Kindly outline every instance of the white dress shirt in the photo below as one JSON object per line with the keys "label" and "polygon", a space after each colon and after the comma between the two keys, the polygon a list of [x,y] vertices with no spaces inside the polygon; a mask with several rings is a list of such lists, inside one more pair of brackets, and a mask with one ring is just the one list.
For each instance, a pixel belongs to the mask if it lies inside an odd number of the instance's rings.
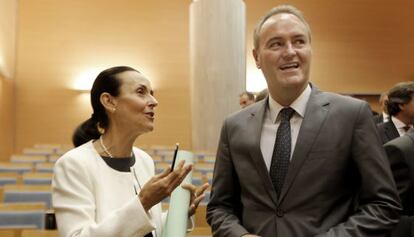
{"label": "white dress shirt", "polygon": [[389,118],[389,115],[384,112],[382,112],[383,122],[382,120],[383,123],[388,122]]}
{"label": "white dress shirt", "polygon": [[406,132],[407,131],[403,128],[409,125],[407,125],[397,118],[393,116],[391,116],[391,119],[397,130],[400,136],[403,136]]}
{"label": "white dress shirt", "polygon": [[[261,150],[267,169],[270,170],[270,168],[277,131],[280,124],[280,119],[278,116],[279,113],[284,107],[274,100],[269,93],[269,97],[268,105],[265,112],[262,130],[261,135],[260,146]],[[291,131],[291,160],[296,143],[298,135],[304,116],[307,104],[311,93],[311,89],[309,84],[302,93],[290,106],[295,112],[290,121]]]}

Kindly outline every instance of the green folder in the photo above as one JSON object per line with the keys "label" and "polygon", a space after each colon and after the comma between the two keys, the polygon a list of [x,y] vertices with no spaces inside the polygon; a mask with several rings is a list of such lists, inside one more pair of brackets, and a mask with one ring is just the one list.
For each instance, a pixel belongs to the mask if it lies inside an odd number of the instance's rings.
{"label": "green folder", "polygon": [[[190,191],[183,189],[180,184],[172,193],[171,195],[167,217],[165,225],[163,230],[162,237],[185,237],[187,232],[187,228],[188,212],[190,200]],[[181,160],[185,160],[185,164],[193,164],[193,153],[186,151],[182,150],[178,151],[176,160],[175,164],[177,165]],[[183,184],[187,183],[192,184],[192,170],[185,178],[182,183]]]}

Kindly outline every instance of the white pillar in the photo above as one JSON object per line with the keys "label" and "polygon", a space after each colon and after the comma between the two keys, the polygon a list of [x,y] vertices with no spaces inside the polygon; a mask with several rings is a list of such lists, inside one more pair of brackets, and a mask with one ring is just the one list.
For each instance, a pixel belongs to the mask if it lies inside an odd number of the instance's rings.
{"label": "white pillar", "polygon": [[192,111],[192,142],[193,150],[204,150],[215,151],[217,147],[221,126],[225,117],[239,109],[238,95],[245,90],[246,66],[245,37],[246,18],[245,13],[245,3],[241,0],[195,0],[191,3],[190,10],[190,63]]}

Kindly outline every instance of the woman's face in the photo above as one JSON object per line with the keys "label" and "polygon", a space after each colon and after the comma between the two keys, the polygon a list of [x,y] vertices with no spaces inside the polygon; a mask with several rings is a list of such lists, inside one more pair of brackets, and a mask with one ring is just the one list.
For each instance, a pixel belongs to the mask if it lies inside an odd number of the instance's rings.
{"label": "woman's face", "polygon": [[140,134],[152,131],[154,126],[155,113],[154,109],[158,104],[157,100],[153,97],[153,92],[149,80],[139,73],[135,71],[128,71],[118,74],[117,77],[121,83],[119,90],[119,96],[114,97],[115,106],[116,110],[113,114],[114,123],[122,127],[126,127]]}

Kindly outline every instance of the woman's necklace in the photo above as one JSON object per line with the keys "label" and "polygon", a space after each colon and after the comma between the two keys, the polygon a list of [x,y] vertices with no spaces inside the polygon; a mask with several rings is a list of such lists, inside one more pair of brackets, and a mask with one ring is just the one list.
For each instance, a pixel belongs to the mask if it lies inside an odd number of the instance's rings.
{"label": "woman's necklace", "polygon": [[[114,158],[114,156],[112,155],[104,144],[103,141],[102,136],[100,136],[99,141],[100,139],[100,144],[104,151],[110,158]],[[133,152],[131,150],[131,157],[133,156]]]}
{"label": "woman's necklace", "polygon": [[112,154],[110,153],[106,147],[103,142],[102,136],[99,137],[101,138],[99,138],[101,146],[106,154],[109,155],[110,158],[114,158]]}

